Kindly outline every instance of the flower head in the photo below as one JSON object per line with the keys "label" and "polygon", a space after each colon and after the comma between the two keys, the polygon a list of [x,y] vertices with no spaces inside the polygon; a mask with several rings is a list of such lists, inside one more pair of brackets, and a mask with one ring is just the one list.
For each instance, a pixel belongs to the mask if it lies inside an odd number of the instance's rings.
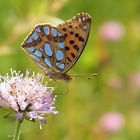
{"label": "flower head", "polygon": [[100,123],[101,128],[108,132],[118,132],[124,125],[124,117],[122,116],[123,115],[117,112],[108,112],[110,113],[105,113],[100,119],[99,123]]}
{"label": "flower head", "polygon": [[122,36],[123,38],[124,32],[124,27],[120,22],[116,21],[109,21],[105,23],[100,27],[99,31],[99,35],[105,40],[108,41],[112,41],[113,42],[121,40]]}
{"label": "flower head", "polygon": [[129,82],[132,87],[136,90],[139,90],[140,88],[140,72],[134,72],[136,73],[132,73],[129,77]]}
{"label": "flower head", "polygon": [[119,76],[115,75],[111,76],[107,81],[107,85],[111,88],[115,90],[117,90],[121,89],[122,85],[123,85],[122,80]]}
{"label": "flower head", "polygon": [[15,113],[16,111],[15,118],[19,119],[23,119],[25,118],[32,121],[37,120],[38,120],[42,123],[46,123],[46,121],[45,116],[49,114],[57,114],[58,112],[53,105],[54,105],[55,101],[55,96],[54,98],[52,94],[54,90],[54,88],[53,87],[49,87],[48,88],[47,83],[44,85],[40,82],[44,75],[38,74],[36,76],[34,72],[30,77],[30,74],[28,70],[27,69],[26,74],[24,77],[23,73],[14,71],[15,70],[11,70],[11,74],[9,77],[8,73],[6,76],[0,76],[0,107],[7,109],[12,109]]}

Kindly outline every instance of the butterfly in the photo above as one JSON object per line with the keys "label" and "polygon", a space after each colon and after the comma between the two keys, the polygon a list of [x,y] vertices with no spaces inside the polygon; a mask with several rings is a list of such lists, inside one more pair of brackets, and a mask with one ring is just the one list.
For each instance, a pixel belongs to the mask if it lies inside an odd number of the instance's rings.
{"label": "butterfly", "polygon": [[66,21],[63,23],[57,25],[56,27],[49,24],[41,24],[36,26],[33,30],[22,43],[22,47],[30,56],[36,63],[36,64],[46,72],[46,76],[50,78],[51,79],[58,81],[65,80],[63,81],[69,82],[72,78],[73,80],[72,76],[70,76],[66,73],[69,71],[79,58],[83,51],[86,45],[90,31],[91,21],[91,17],[89,14],[85,13],[79,13],[71,19]]}

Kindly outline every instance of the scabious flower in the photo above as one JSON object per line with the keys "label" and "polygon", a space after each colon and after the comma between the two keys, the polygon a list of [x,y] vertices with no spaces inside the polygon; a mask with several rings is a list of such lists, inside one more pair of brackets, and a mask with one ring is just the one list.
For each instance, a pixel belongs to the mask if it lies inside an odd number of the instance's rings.
{"label": "scabious flower", "polygon": [[109,41],[113,42],[121,40],[122,36],[123,38],[124,32],[124,27],[120,22],[116,21],[109,21],[107,22],[106,22],[102,25],[101,26],[99,29],[99,34],[101,38],[107,41]]}
{"label": "scabious flower", "polygon": [[102,129],[106,131],[107,132],[118,132],[124,125],[124,121],[125,123],[123,115],[117,112],[108,112],[110,113],[106,113],[100,118],[99,123]]}
{"label": "scabious flower", "polygon": [[46,116],[49,114],[57,114],[58,112],[53,105],[54,105],[55,101],[55,96],[54,98],[52,94],[54,90],[54,88],[52,87],[48,87],[47,84],[47,82],[44,86],[41,82],[42,78],[43,80],[43,75],[39,74],[32,73],[31,77],[29,71],[30,70],[27,70],[25,76],[20,71],[18,72],[14,71],[16,70],[11,70],[11,75],[6,74],[6,76],[0,76],[0,107],[6,109],[10,110],[12,109],[15,113],[15,118],[18,119],[27,119],[33,121],[38,120],[41,124],[45,124],[46,122],[45,116]]}

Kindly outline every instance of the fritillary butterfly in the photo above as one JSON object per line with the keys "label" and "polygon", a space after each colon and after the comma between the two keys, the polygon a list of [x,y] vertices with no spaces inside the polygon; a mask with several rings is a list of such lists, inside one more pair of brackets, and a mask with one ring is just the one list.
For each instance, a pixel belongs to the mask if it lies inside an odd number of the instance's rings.
{"label": "fritillary butterfly", "polygon": [[72,78],[73,77],[66,74],[70,69],[76,62],[82,53],[86,45],[90,31],[91,19],[90,15],[86,13],[79,13],[71,19],[66,21],[65,22],[60,24],[55,27],[49,24],[45,24],[37,25],[33,30],[27,37],[22,44],[22,47],[28,52],[32,59],[36,62],[38,66],[44,70],[45,70],[46,74],[46,76],[57,81],[63,80],[69,82]]}

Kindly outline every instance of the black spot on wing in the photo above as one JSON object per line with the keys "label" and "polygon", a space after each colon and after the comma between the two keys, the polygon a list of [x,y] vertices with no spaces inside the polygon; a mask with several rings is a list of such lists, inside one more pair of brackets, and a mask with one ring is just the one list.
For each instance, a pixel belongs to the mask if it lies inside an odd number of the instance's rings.
{"label": "black spot on wing", "polygon": [[73,45],[74,49],[78,51],[79,49],[78,45],[74,45],[74,47]]}
{"label": "black spot on wing", "polygon": [[79,37],[79,41],[84,42],[84,40],[80,35]]}
{"label": "black spot on wing", "polygon": [[67,46],[64,48],[67,50],[69,50],[69,47]]}
{"label": "black spot on wing", "polygon": [[72,62],[70,58],[68,57],[65,58],[70,62]]}
{"label": "black spot on wing", "polygon": [[66,31],[66,28],[62,28],[63,31]]}
{"label": "black spot on wing", "polygon": [[77,37],[78,39],[79,35],[78,32],[77,34],[76,32],[75,37]]}
{"label": "black spot on wing", "polygon": [[74,40],[70,40],[69,44],[70,42],[70,44],[74,44]]}
{"label": "black spot on wing", "polygon": [[73,34],[73,31],[71,31],[70,34]]}
{"label": "black spot on wing", "polygon": [[74,59],[75,58],[75,54],[73,53],[71,53],[71,55]]}

